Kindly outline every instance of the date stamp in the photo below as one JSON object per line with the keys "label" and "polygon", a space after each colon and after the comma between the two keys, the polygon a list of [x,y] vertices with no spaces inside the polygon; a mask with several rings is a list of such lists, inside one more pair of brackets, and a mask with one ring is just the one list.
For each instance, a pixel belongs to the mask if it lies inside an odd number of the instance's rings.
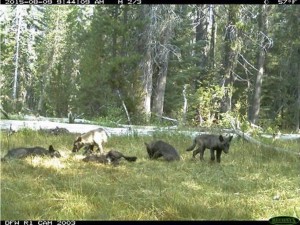
{"label": "date stamp", "polygon": [[21,221],[16,220],[16,221],[7,220],[9,221],[1,221],[1,225],[3,224],[4,225],[76,225],[76,221],[67,221],[69,220],[61,221],[53,221],[49,220],[33,221],[29,220]]}

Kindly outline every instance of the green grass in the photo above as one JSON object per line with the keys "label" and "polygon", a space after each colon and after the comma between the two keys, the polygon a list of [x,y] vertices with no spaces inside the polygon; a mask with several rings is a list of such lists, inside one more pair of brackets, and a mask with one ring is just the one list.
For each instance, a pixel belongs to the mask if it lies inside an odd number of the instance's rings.
{"label": "green grass", "polygon": [[[82,151],[74,155],[71,152],[74,135],[55,136],[49,135],[43,135],[29,130],[25,130],[8,137],[2,132],[1,141],[1,157],[5,154],[9,148],[24,146],[34,146],[39,145],[47,148],[49,144],[53,144],[54,148],[60,151],[63,157],[59,159],[53,159],[38,157],[10,161],[1,163],[1,220],[8,220],[124,220],[267,220],[272,217],[282,215],[300,217],[300,159],[292,154],[273,152],[239,140],[233,140],[229,154],[222,154],[221,164],[209,163],[209,149],[204,154],[205,161],[191,160],[192,153],[184,150],[192,144],[191,138],[174,133],[170,135],[155,132],[154,137],[137,136],[131,137],[111,137],[105,146],[105,150],[116,149],[129,156],[137,156],[138,160],[132,163],[122,160],[119,166],[105,165],[94,163],[86,163],[82,161]],[[166,140],[179,150],[182,158],[179,162],[168,163],[161,160],[152,161],[148,159],[144,143],[155,139]],[[284,146],[282,142],[281,147],[291,148],[298,145],[288,142]],[[274,200],[275,195],[279,195],[279,200]]]}

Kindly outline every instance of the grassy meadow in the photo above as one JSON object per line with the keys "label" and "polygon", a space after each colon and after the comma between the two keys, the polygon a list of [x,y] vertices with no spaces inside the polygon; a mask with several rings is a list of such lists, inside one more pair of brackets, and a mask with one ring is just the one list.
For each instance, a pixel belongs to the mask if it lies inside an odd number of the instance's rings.
{"label": "grassy meadow", "polygon": [[[50,143],[62,154],[62,158],[53,158],[33,157],[20,160],[13,160],[6,162],[1,162],[1,220],[151,220],[267,220],[272,217],[279,216],[289,216],[300,217],[300,158],[292,154],[276,152],[256,146],[238,139],[233,139],[230,149],[229,154],[222,154],[221,163],[210,163],[209,150],[205,150],[205,162],[200,162],[199,158],[192,160],[192,153],[184,150],[192,144],[192,138],[175,133],[169,134],[158,133],[150,137],[143,136],[123,137],[111,137],[104,147],[105,150],[116,149],[129,156],[137,156],[138,160],[134,162],[127,162],[123,158],[119,166],[105,165],[91,162],[86,163],[81,160],[83,150],[75,154],[71,152],[74,135],[69,134],[60,136],[41,134],[27,129],[9,136],[1,132],[1,158],[5,155],[8,149],[18,147],[41,146],[47,148]],[[168,163],[161,160],[152,161],[148,159],[144,143],[154,139],[160,139],[170,143],[180,151],[182,161]],[[286,141],[278,142],[278,146],[299,151],[299,142]]]}

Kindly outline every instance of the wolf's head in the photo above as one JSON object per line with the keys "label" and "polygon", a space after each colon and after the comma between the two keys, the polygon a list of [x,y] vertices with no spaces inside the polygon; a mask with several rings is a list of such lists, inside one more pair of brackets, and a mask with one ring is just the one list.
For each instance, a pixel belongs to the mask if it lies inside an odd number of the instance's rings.
{"label": "wolf's head", "polygon": [[72,152],[76,152],[81,149],[84,145],[84,143],[82,141],[82,137],[77,137],[77,138],[74,142]]}
{"label": "wolf's head", "polygon": [[60,152],[54,149],[52,145],[50,145],[49,148],[49,152],[51,157],[55,157],[60,158],[61,156]]}
{"label": "wolf's head", "polygon": [[149,158],[152,158],[154,154],[154,152],[152,148],[152,143],[149,144],[145,142],[144,143],[146,147],[147,153],[148,151]]}
{"label": "wolf's head", "polygon": [[220,140],[221,147],[224,152],[224,153],[228,153],[229,151],[230,144],[233,137],[234,136],[229,136],[228,138],[224,137],[221,135],[219,137],[219,142]]}

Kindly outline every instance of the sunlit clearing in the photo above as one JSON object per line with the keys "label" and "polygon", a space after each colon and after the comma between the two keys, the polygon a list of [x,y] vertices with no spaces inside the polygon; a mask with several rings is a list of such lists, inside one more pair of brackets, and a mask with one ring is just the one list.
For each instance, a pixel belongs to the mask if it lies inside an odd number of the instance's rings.
{"label": "sunlit clearing", "polygon": [[74,159],[78,161],[80,161],[87,156],[81,155],[76,155],[72,157],[74,158]]}
{"label": "sunlit clearing", "polygon": [[50,158],[36,157],[32,157],[31,160],[27,160],[35,167],[39,167],[50,168],[61,169],[66,167],[64,163],[62,162],[60,158]]}
{"label": "sunlit clearing", "polygon": [[193,181],[189,181],[191,182],[182,182],[182,186],[183,185],[193,190],[197,190],[195,191],[203,189],[202,187]]}

